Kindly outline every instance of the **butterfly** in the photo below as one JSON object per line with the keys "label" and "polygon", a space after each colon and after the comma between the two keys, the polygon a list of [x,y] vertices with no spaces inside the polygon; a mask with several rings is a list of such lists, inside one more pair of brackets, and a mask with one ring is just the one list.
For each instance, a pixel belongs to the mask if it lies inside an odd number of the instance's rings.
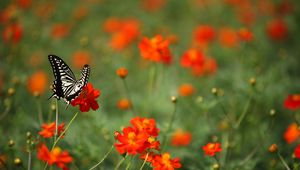
{"label": "butterfly", "polygon": [[81,72],[81,78],[77,80],[74,74],[67,64],[59,57],[54,55],[48,55],[48,58],[52,67],[53,72],[55,79],[52,86],[53,93],[49,98],[49,99],[53,97],[57,98],[59,101],[61,97],[62,98],[66,101],[67,105],[68,106],[72,100],[74,100],[81,92],[83,87],[87,84],[90,72],[90,68],[88,65],[84,65],[84,66]]}

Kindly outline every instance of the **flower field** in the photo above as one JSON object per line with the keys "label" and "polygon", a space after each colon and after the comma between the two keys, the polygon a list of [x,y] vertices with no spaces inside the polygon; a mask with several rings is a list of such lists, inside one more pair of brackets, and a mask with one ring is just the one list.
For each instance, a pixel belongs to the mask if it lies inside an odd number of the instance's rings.
{"label": "flower field", "polygon": [[300,169],[300,58],[299,21],[300,13],[299,2],[290,0],[131,0],[124,1],[110,0],[39,1],[29,0],[1,0],[0,5],[0,152],[0,169],[9,170],[14,169],[41,170],[67,169],[74,170],[84,169],[169,170],[179,169],[186,170],[251,170],[255,169],[292,170]]}

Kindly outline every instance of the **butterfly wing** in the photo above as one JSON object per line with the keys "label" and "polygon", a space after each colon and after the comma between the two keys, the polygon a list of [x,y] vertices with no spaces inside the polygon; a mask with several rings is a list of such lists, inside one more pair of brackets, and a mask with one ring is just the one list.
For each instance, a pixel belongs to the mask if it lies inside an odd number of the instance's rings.
{"label": "butterfly wing", "polygon": [[48,58],[52,67],[54,76],[55,76],[55,80],[53,82],[53,94],[50,98],[54,97],[58,99],[66,97],[69,91],[71,91],[76,83],[76,79],[74,74],[67,64],[60,58],[57,56],[53,55],[49,55]]}
{"label": "butterfly wing", "polygon": [[81,72],[81,78],[76,82],[75,86],[72,87],[74,88],[69,89],[69,90],[66,96],[65,97],[65,98],[67,102],[68,103],[77,97],[81,92],[83,87],[87,84],[90,72],[90,67],[88,65],[84,65],[84,66]]}

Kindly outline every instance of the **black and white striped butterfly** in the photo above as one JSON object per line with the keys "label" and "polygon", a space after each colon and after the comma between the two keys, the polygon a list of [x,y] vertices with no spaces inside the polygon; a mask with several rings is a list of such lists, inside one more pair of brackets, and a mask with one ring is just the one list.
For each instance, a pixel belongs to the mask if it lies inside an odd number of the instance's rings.
{"label": "black and white striped butterfly", "polygon": [[83,87],[87,84],[90,72],[90,68],[88,65],[84,65],[84,66],[81,72],[81,78],[77,80],[74,74],[67,64],[60,58],[58,56],[52,55],[48,55],[48,58],[52,67],[55,79],[53,82],[53,87],[52,89],[54,93],[52,95],[49,99],[53,97],[57,98],[58,100],[62,98],[66,101],[67,105],[68,106],[72,100],[76,98],[81,92]]}

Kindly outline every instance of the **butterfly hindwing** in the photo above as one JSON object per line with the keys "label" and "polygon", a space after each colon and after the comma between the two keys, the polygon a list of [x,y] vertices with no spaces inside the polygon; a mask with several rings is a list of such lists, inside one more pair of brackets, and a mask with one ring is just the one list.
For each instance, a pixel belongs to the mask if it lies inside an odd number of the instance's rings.
{"label": "butterfly hindwing", "polygon": [[76,80],[75,76],[71,69],[69,67],[62,59],[57,56],[53,55],[49,55],[48,58],[52,67],[55,79],[53,82],[53,95],[49,98],[54,97],[58,99],[62,98],[65,99],[68,104],[79,95],[82,90],[82,89],[86,84],[88,80],[90,69],[88,65],[85,65],[81,73],[81,78],[78,80]]}

